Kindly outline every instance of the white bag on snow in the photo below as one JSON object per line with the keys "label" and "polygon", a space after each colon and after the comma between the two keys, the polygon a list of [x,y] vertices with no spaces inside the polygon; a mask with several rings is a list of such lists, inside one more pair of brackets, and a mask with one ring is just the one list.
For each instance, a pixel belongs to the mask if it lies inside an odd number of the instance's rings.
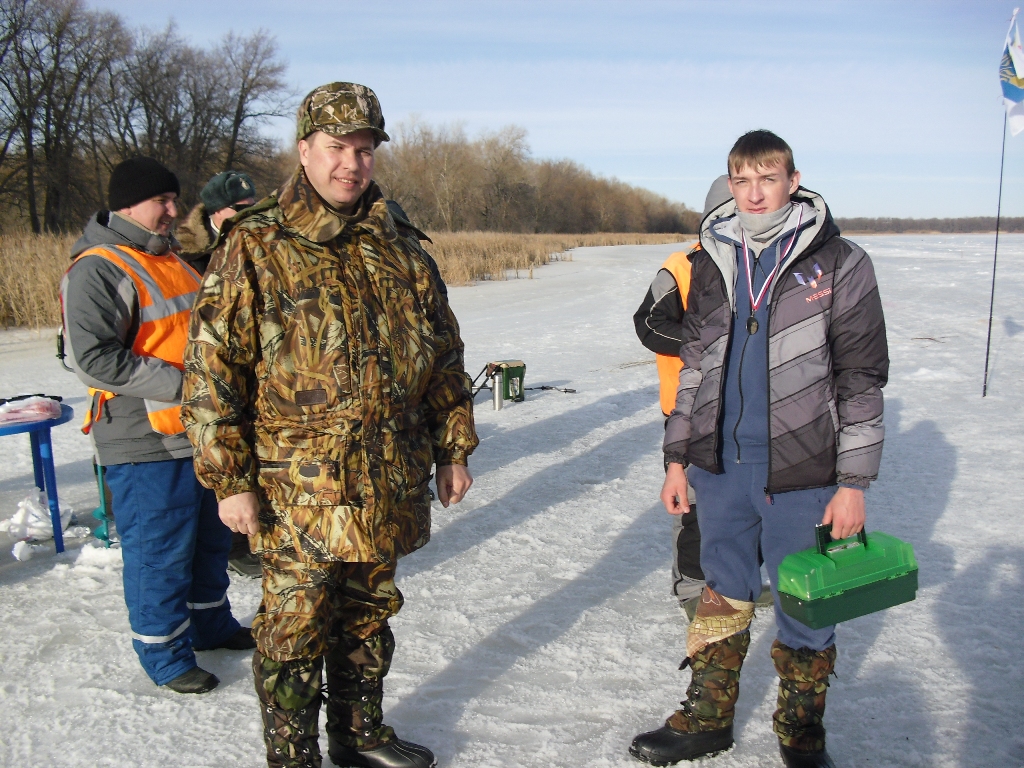
{"label": "white bag on snow", "polygon": [[[9,534],[12,538],[44,540],[53,538],[53,530],[48,503],[45,493],[40,491],[27,497],[19,502],[17,512],[8,520],[0,523],[0,530]],[[73,507],[64,506],[61,511],[61,525],[62,531],[66,530],[74,513]]]}

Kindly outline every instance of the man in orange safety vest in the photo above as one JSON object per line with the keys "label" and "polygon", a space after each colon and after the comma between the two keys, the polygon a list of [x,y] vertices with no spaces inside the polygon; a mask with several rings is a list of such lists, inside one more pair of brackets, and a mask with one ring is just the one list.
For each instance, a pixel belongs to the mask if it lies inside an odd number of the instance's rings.
{"label": "man in orange safety vest", "polygon": [[178,180],[172,172],[152,158],[135,157],[113,168],[108,189],[109,208],[92,216],[72,250],[72,263],[61,281],[64,331],[75,373],[89,389],[90,404],[82,430],[92,437],[98,463],[112,492],[124,563],[123,580],[133,645],[145,671],[155,683],[181,693],[200,693],[216,687],[218,679],[198,666],[194,651],[217,648],[244,649],[256,647],[249,631],[233,618],[227,598],[230,532],[219,519],[216,498],[195,479],[191,448],[180,417],[183,359],[192,305],[201,277],[176,255],[171,228],[177,213]]}

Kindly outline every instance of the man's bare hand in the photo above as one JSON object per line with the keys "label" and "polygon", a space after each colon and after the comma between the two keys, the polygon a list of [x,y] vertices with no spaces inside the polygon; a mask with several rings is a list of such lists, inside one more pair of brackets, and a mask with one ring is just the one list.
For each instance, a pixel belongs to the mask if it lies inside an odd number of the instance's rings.
{"label": "man's bare hand", "polygon": [[462,465],[446,465],[437,467],[436,474],[436,483],[438,494],[438,498],[443,507],[447,508],[451,504],[457,504],[462,500],[473,483],[473,479],[467,467]]}
{"label": "man's bare hand", "polygon": [[689,513],[690,509],[688,498],[688,485],[686,476],[683,466],[677,463],[669,463],[660,497],[668,513],[674,515]]}
{"label": "man's bare hand", "polygon": [[831,537],[835,540],[846,538],[855,534],[863,529],[866,517],[863,489],[840,487],[827,506],[822,520],[823,524],[832,523]]}
{"label": "man's bare hand", "polygon": [[256,494],[252,492],[244,492],[226,498],[220,501],[218,506],[219,516],[222,521],[231,531],[251,535],[256,534],[259,529],[258,516],[259,504]]}

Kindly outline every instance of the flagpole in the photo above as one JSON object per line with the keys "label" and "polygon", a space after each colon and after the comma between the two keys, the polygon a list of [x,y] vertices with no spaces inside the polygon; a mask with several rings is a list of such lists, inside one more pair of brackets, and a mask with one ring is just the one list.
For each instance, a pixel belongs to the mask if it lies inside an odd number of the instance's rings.
{"label": "flagpole", "polygon": [[995,242],[990,299],[990,310],[988,322],[983,389],[983,399],[987,394],[987,386],[993,317],[995,284],[1001,210],[1001,200],[1005,154],[1006,138],[1006,133],[1008,117],[1004,109],[1004,128],[1003,133],[998,196]]}

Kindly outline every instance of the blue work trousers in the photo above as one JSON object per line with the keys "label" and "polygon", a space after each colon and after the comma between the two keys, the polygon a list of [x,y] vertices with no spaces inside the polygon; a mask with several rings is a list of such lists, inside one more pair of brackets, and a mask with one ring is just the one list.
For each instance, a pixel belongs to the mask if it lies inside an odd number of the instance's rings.
{"label": "blue work trousers", "polygon": [[227,593],[229,579],[226,569],[232,534],[219,518],[215,495],[197,482],[191,458],[104,467],[105,475],[112,492],[115,520],[121,539],[124,590],[134,646],[145,672],[160,686],[197,666],[194,650],[212,649],[229,638],[241,627],[231,614]]}
{"label": "blue work trousers", "polygon": [[812,629],[782,612],[777,589],[779,563],[788,555],[815,546],[815,526],[821,522],[826,507],[836,491],[836,486],[774,494],[770,500],[766,496],[767,464],[740,464],[724,461],[724,474],[716,475],[691,465],[687,470],[687,477],[700,501],[697,511],[701,535],[700,559],[707,585],[722,595],[737,600],[754,601],[761,592],[760,563],[766,564],[774,598],[778,640],[789,647],[823,650],[835,643],[834,626]]}

